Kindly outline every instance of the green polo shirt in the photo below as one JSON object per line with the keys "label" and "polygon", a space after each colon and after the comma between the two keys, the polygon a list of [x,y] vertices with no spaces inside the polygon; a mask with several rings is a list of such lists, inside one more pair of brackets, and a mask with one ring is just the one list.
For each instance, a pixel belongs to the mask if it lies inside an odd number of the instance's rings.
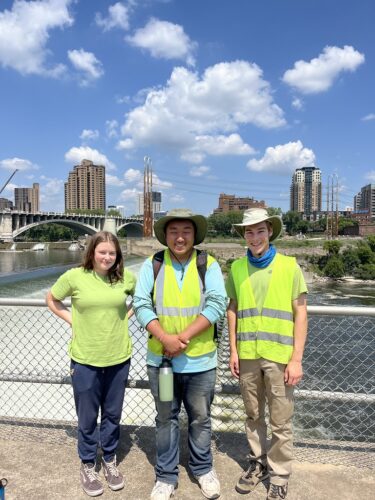
{"label": "green polo shirt", "polygon": [[69,355],[74,361],[84,364],[100,367],[112,366],[121,363],[130,358],[132,350],[132,345],[128,330],[128,319],[126,303],[127,296],[134,294],[136,279],[132,272],[124,269],[124,280],[110,285],[108,278],[91,271],[85,270],[81,267],[70,270],[60,276],[50,291],[55,299],[62,300],[71,296],[72,306],[72,336],[69,346]]}

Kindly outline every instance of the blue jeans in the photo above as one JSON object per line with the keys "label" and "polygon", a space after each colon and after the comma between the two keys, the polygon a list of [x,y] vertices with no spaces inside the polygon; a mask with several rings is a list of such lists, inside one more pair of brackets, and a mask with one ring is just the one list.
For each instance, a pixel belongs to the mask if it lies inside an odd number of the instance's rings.
{"label": "blue jeans", "polygon": [[[122,411],[125,389],[128,377],[130,365],[130,359],[117,365],[102,368],[78,363],[72,360],[71,365],[72,381],[76,410],[78,418],[78,453],[81,461],[95,463],[99,441],[103,452],[103,459],[108,462],[113,459],[118,445],[120,432],[120,422]],[[100,408],[101,414],[100,428],[98,436],[97,421]]]}
{"label": "blue jeans", "polygon": [[156,462],[155,471],[157,480],[176,485],[178,479],[179,447],[180,430],[179,425],[179,414],[183,402],[188,418],[188,424],[189,468],[195,477],[208,473],[212,468],[211,437],[211,415],[210,408],[213,400],[216,377],[216,369],[195,373],[174,373],[174,397],[172,402],[160,402],[158,395],[158,378],[159,368],[148,365],[147,368],[151,391],[154,398],[157,413],[156,418]]}

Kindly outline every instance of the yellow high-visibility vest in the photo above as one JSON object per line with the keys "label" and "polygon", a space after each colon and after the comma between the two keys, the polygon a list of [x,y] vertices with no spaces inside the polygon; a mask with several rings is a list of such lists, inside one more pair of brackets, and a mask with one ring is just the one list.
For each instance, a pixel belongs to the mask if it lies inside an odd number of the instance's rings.
{"label": "yellow high-visibility vest", "polygon": [[[175,335],[180,333],[199,316],[204,307],[205,298],[203,290],[203,285],[199,276],[196,263],[197,253],[194,249],[191,260],[186,272],[181,291],[178,285],[168,248],[164,253],[164,260],[156,279],[153,296],[153,301],[156,314],[162,327],[165,332],[171,335]],[[212,325],[197,336],[191,339],[190,342],[184,352],[189,356],[196,357],[213,351],[217,348],[214,339],[214,326]],[[161,355],[163,352],[163,346],[154,336],[150,336],[148,343],[148,348],[155,354]],[[207,259],[207,269],[216,260],[208,254]]]}
{"label": "yellow high-visibility vest", "polygon": [[295,258],[276,254],[269,286],[261,312],[257,308],[250,280],[248,266],[248,258],[245,257],[234,262],[231,269],[237,296],[238,305],[237,314],[237,346],[239,359],[255,359],[262,358],[281,363],[287,364],[291,358],[294,340],[293,335],[294,327],[292,303],[292,293],[296,262]]}

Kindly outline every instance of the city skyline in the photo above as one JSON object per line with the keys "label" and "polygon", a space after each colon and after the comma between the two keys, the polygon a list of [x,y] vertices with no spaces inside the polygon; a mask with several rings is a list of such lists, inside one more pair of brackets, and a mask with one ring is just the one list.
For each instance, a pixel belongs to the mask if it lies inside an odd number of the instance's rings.
{"label": "city skyline", "polygon": [[122,205],[126,214],[133,213],[137,198],[143,189],[143,157],[151,156],[154,175],[153,188],[163,194],[163,209],[186,206],[207,215],[213,211],[222,192],[265,200],[267,205],[289,210],[290,179],[296,168],[315,166],[321,170],[323,190],[329,175],[337,174],[340,180],[340,208],[350,205],[361,187],[375,182],[375,167],[372,150],[375,122],[375,105],[373,99],[375,44],[373,25],[375,5],[372,1],[312,1],[308,2],[268,0],[256,3],[238,0],[235,7],[228,1],[187,2],[135,0],[120,2],[102,0],[96,3],[68,0],[4,0],[0,7],[0,69],[2,88],[0,99],[0,186],[15,168],[20,169],[0,196],[12,200],[14,188],[40,183],[40,208],[44,211],[64,209],[64,183],[73,167],[85,159],[106,167],[106,205]]}

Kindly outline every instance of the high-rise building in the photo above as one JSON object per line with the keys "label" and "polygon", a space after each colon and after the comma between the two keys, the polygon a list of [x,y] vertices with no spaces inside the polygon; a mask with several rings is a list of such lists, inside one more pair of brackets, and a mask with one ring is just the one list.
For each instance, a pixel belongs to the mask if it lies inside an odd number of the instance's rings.
{"label": "high-rise building", "polygon": [[[157,213],[162,211],[162,193],[160,192],[152,191],[152,204],[153,214]],[[144,195],[145,194],[141,193],[138,196],[137,201],[137,205],[136,209],[137,211],[137,215],[143,215],[144,213]]]}
{"label": "high-rise building", "polygon": [[94,165],[92,161],[83,159],[80,165],[74,166],[73,171],[69,172],[68,181],[64,184],[65,196],[65,210],[85,209],[94,210],[105,210],[106,206],[105,177],[105,166],[99,165]]}
{"label": "high-rise building", "polygon": [[315,219],[317,213],[321,211],[322,207],[322,193],[321,172],[319,168],[313,166],[296,169],[293,175],[290,191],[290,210],[298,212],[304,215],[305,218],[310,219]]}
{"label": "high-rise building", "polygon": [[0,198],[0,210],[12,210],[13,208],[13,203],[12,201],[5,198]]}
{"label": "high-rise building", "polygon": [[360,192],[354,197],[354,208],[355,212],[367,212],[371,218],[371,219],[375,219],[375,184],[369,184],[363,187],[362,187]]}
{"label": "high-rise building", "polygon": [[214,213],[219,213],[233,211],[240,211],[245,210],[256,207],[262,208],[266,208],[264,200],[259,201],[249,197],[237,197],[234,195],[229,195],[222,192],[219,196],[219,203],[218,208],[214,209]]}
{"label": "high-rise building", "polygon": [[36,213],[40,211],[39,185],[38,183],[33,183],[33,186],[30,188],[14,188],[14,206],[15,210],[32,213]]}

